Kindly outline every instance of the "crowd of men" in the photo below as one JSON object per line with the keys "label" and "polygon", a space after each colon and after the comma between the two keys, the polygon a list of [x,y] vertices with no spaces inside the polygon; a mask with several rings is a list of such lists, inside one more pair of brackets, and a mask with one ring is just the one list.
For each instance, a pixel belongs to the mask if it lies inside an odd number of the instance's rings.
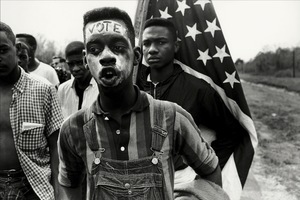
{"label": "crowd of men", "polygon": [[[130,18],[126,12],[117,8],[105,7],[89,10],[83,17],[83,41],[71,41],[65,48],[65,58],[55,56],[51,66],[38,60],[35,56],[37,45],[36,39],[30,34],[14,34],[9,26],[1,21],[0,28],[0,125],[0,199],[154,199],[230,199],[222,189],[221,170],[229,156],[242,139],[239,133],[242,128],[238,121],[234,118],[214,89],[208,84],[185,73],[179,65],[174,64],[174,56],[180,47],[175,28],[171,21],[159,18],[147,20],[143,29],[142,47],[136,46],[134,29]],[[134,83],[133,76],[134,67],[138,67],[143,56],[149,66]],[[203,125],[214,131],[214,141],[208,141],[203,137],[200,129]],[[234,136],[226,139],[224,132]]]}

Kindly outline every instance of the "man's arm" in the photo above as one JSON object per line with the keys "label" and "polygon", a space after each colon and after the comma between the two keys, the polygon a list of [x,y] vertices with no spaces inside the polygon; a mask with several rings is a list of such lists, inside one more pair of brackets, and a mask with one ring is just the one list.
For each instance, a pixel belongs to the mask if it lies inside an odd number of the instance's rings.
{"label": "man's arm", "polygon": [[59,169],[58,179],[59,185],[60,199],[65,200],[82,200],[82,184],[83,176],[84,164],[81,157],[77,153],[74,148],[74,143],[70,136],[76,135],[75,133],[71,134],[70,125],[70,118],[64,122],[61,128],[59,133],[57,145],[58,149]]}
{"label": "man's arm", "polygon": [[58,199],[59,195],[58,184],[58,163],[59,163],[58,159],[57,142],[59,130],[58,130],[54,132],[49,136],[48,141],[50,152],[50,158],[51,176],[51,182],[53,186],[55,194],[55,198]]}
{"label": "man's arm", "polygon": [[220,166],[218,165],[215,171],[210,174],[205,176],[201,176],[201,178],[202,178],[215,183],[221,187],[222,187],[222,179]]}
{"label": "man's arm", "polygon": [[211,88],[210,92],[206,92],[204,100],[201,105],[202,110],[204,118],[201,120],[205,126],[206,126],[210,129],[213,129],[216,133],[216,140],[212,141],[211,145],[219,159],[219,163],[222,170],[229,158],[237,147],[240,146],[244,138],[249,134],[241,125],[226,106],[218,93]]}
{"label": "man's arm", "polygon": [[80,184],[78,187],[74,188],[67,187],[60,185],[60,199],[63,200],[81,200],[82,198],[82,187]]}
{"label": "man's arm", "polygon": [[191,115],[181,107],[176,107],[179,114],[176,114],[174,127],[174,131],[178,133],[176,137],[175,144],[175,148],[180,154],[184,156],[188,164],[194,169],[196,173],[204,179],[206,179],[215,183],[218,185],[222,186],[221,170],[219,164],[219,160],[211,146],[201,137],[201,132],[195,123]]}

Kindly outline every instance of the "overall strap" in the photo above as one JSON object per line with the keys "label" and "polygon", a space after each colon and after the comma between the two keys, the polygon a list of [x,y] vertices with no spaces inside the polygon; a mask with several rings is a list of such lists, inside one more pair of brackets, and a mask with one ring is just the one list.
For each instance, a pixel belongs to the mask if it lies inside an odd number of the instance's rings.
{"label": "overall strap", "polygon": [[168,134],[166,129],[166,125],[165,120],[166,120],[165,113],[165,107],[162,103],[162,101],[159,101],[152,99],[152,101],[150,101],[150,105],[152,102],[153,109],[153,113],[152,118],[153,122],[152,131],[152,137],[151,150],[155,153],[159,153],[159,154],[163,153],[162,148],[164,141]]}
{"label": "overall strap", "polygon": [[84,113],[83,118],[84,116],[84,122],[83,129],[86,140],[89,146],[92,151],[98,151],[100,147],[98,142],[97,135],[95,120],[94,115],[89,107]]}
{"label": "overall strap", "polygon": [[89,173],[94,174],[97,169],[92,167],[95,163],[95,165],[99,165],[101,161],[100,160],[101,156],[102,158],[102,154],[105,150],[105,149],[100,147],[102,146],[100,145],[96,127],[95,115],[91,110],[91,108],[87,108],[89,109],[86,109],[83,115],[84,121],[83,130],[86,141],[93,155],[92,157],[87,155],[87,165]]}

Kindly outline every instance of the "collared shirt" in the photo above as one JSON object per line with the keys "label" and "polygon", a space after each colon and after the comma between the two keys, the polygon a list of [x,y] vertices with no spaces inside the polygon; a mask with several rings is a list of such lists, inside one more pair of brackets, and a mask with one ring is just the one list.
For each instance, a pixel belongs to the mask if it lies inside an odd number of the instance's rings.
{"label": "collared shirt", "polygon": [[11,125],[17,154],[22,168],[29,182],[37,195],[43,200],[47,200],[54,199],[54,191],[52,186],[49,181],[51,177],[50,158],[49,145],[48,147],[47,139],[51,134],[59,129],[63,120],[56,93],[56,89],[51,85],[46,84],[29,75],[21,68],[21,75],[18,81],[14,85],[12,89],[12,101],[9,109]]}
{"label": "collared shirt", "polygon": [[[58,100],[59,100],[64,118],[65,119],[77,111],[78,111],[79,98],[76,93],[75,86],[75,79],[73,78],[61,84],[58,88]],[[86,108],[92,105],[92,103],[96,100],[99,93],[96,81],[92,78],[89,85],[85,90],[83,94],[83,101],[81,107],[82,108]]]}
{"label": "collared shirt", "polygon": [[[60,163],[59,172],[59,183],[68,187],[77,187],[81,182],[83,171],[87,171],[88,177],[88,196],[92,196],[94,182],[90,173],[92,163],[95,157],[94,153],[87,144],[86,137],[91,137],[91,135],[84,132],[83,126],[90,122],[90,118],[84,119],[85,114],[90,113],[95,117],[95,129],[97,134],[99,146],[106,150],[101,155],[106,158],[118,160],[131,160],[143,158],[149,156],[153,153],[150,149],[152,140],[151,129],[153,110],[153,106],[157,106],[157,101],[144,92],[141,92],[136,88],[138,95],[137,101],[130,111],[122,116],[120,124],[107,113],[102,110],[98,99],[90,108],[80,111],[73,115],[64,122],[60,132],[58,146]],[[166,116],[168,112],[163,112],[162,121],[164,122],[162,128],[168,132],[168,134],[163,145],[162,150],[164,153],[162,159],[164,175],[164,192],[172,199],[173,195],[174,179],[174,170],[173,157],[178,153],[184,156],[186,160],[199,175],[206,175],[212,173],[216,168],[218,164],[218,159],[212,149],[201,137],[200,131],[197,126],[193,121],[192,116],[180,107],[174,104],[175,110],[172,116]],[[166,102],[164,109],[170,109],[171,102]],[[94,129],[92,126],[88,129]]]}

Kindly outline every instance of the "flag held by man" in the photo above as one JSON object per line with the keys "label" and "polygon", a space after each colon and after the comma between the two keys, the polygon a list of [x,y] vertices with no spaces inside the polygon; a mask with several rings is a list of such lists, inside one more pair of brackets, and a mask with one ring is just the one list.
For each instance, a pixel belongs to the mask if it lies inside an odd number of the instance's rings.
{"label": "flag held by man", "polygon": [[257,137],[255,129],[243,91],[241,83],[227,45],[218,19],[211,1],[207,0],[140,0],[137,9],[135,22],[135,26],[137,35],[141,41],[141,29],[145,20],[154,17],[166,18],[173,21],[178,31],[178,38],[181,42],[181,46],[179,51],[176,55],[176,62],[181,65],[184,71],[206,81],[219,93],[227,107],[238,120],[244,128],[244,136],[243,140],[240,144],[228,158],[229,158],[222,170],[223,187],[232,200],[238,200],[241,194],[242,188],[245,184],[257,144]]}

